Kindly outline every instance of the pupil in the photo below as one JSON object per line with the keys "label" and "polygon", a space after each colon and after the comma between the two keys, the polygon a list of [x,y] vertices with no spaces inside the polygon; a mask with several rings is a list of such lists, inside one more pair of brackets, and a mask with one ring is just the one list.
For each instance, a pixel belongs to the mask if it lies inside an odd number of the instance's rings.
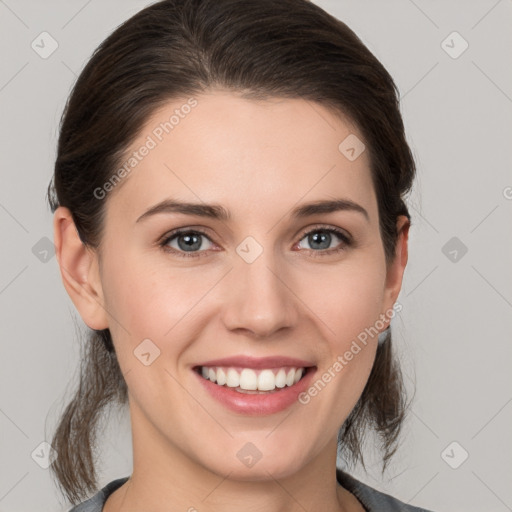
{"label": "pupil", "polygon": [[[178,244],[181,249],[187,251],[191,249],[199,249],[201,245],[201,241],[199,236],[195,234],[189,234],[185,235],[181,235],[178,239]],[[186,242],[182,243],[182,241],[183,240]]]}
{"label": "pupil", "polygon": [[[314,243],[318,243],[322,244],[322,242],[324,242],[323,246],[318,248],[324,249],[328,248],[330,246],[330,242],[331,234],[326,232],[324,232],[320,231],[315,234],[310,236],[310,243],[313,247]],[[312,244],[311,242],[312,240],[313,242]]]}

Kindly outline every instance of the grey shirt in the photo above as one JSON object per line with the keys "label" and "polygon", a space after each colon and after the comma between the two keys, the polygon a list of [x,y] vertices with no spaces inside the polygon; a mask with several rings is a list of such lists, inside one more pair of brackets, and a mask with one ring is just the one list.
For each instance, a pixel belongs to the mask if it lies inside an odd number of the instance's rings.
{"label": "grey shirt", "polygon": [[[348,474],[338,469],[337,472],[337,479],[340,484],[355,496],[367,512],[432,512],[426,509],[415,507],[404,503],[386,494],[376,490],[357,480]],[[108,497],[117,489],[127,481],[129,477],[125,477],[110,482],[90,499],[72,508],[69,512],[101,512],[104,504]]]}

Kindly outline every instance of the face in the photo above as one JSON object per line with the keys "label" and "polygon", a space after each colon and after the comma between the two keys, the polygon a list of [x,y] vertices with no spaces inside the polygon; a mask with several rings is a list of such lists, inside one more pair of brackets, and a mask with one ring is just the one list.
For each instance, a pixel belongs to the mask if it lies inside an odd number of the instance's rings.
{"label": "face", "polygon": [[[153,115],[129,151],[130,155],[144,145],[136,164],[106,198],[106,216],[98,263],[101,300],[129,392],[135,458],[157,458],[165,454],[215,473],[241,479],[283,478],[315,461],[334,443],[339,429],[361,395],[373,364],[377,343],[375,325],[383,331],[382,315],[391,309],[399,291],[404,263],[387,267],[380,232],[376,197],[370,174],[368,150],[349,160],[338,146],[350,134],[363,139],[357,128],[318,104],[296,99],[257,101],[243,99],[233,93],[217,91],[195,97],[197,105],[183,110],[186,100],[170,102]],[[162,128],[177,108],[182,114],[167,134]],[[173,202],[198,204],[195,209],[172,206]],[[330,203],[325,209],[304,206],[322,202]]]}

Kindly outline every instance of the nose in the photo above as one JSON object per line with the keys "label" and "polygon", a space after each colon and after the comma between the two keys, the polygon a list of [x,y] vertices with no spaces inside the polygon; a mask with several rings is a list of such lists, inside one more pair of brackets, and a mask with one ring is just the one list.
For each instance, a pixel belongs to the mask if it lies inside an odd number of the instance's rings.
{"label": "nose", "polygon": [[240,258],[236,257],[234,267],[225,281],[227,299],[222,308],[222,316],[226,328],[233,331],[247,331],[254,338],[267,338],[282,329],[289,328],[295,325],[299,317],[297,299],[293,293],[293,288],[286,278],[282,262],[277,263],[270,250],[266,250],[253,262],[249,263]]}

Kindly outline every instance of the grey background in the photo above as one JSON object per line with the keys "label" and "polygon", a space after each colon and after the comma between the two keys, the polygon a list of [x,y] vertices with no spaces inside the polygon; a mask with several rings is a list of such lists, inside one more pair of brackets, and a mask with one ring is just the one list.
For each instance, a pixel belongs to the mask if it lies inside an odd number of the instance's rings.
{"label": "grey background", "polygon": [[[356,471],[358,478],[407,502],[440,511],[512,511],[512,443],[509,431],[512,423],[511,345],[512,319],[512,176],[511,169],[512,81],[511,55],[512,43],[512,2],[508,0],[457,1],[395,0],[324,0],[315,2],[347,23],[389,70],[401,91],[403,113],[409,140],[418,163],[418,178],[409,202],[413,219],[409,262],[400,299],[404,309],[393,325],[409,388],[416,382],[416,396],[399,451],[384,477],[370,457],[368,472]],[[78,364],[79,349],[75,324],[82,325],[60,281],[56,260],[51,251],[52,217],[43,199],[52,171],[59,119],[72,83],[95,47],[120,23],[149,3],[142,0],[44,0],[0,0],[0,139],[2,144],[0,202],[1,245],[0,286],[1,342],[0,383],[0,512],[68,510],[50,480],[49,471],[39,467],[45,452],[39,445],[49,438]],[[131,473],[131,452],[128,414],[121,413],[106,426],[100,484]],[[56,51],[44,60],[30,45],[45,30],[59,43]],[[456,30],[469,45],[465,53],[453,58],[463,48],[461,39],[446,37]],[[461,464],[465,450],[470,456]]]}

